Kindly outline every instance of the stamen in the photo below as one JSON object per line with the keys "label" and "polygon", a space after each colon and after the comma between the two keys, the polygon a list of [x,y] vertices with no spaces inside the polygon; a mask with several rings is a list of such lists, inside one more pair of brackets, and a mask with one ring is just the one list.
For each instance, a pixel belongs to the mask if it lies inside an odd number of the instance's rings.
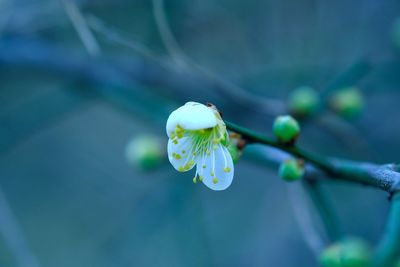
{"label": "stamen", "polygon": [[194,164],[194,162],[189,155],[191,155],[192,154],[194,149],[196,148],[196,144],[193,144],[190,149],[188,156],[185,161],[183,165],[178,169],[181,169],[182,167],[182,171],[186,171],[190,169]]}
{"label": "stamen", "polygon": [[224,172],[229,173],[231,170],[231,168],[227,167],[225,167],[224,170]]}
{"label": "stamen", "polygon": [[[226,168],[227,170],[227,167],[230,171],[230,168],[228,167],[227,158],[225,152],[225,150],[221,149],[222,154],[224,159],[224,172]],[[227,153],[229,153],[228,151]],[[229,172],[228,170],[227,172]]]}
{"label": "stamen", "polygon": [[212,167],[211,176],[214,176],[215,174],[215,154],[213,150],[212,155]]}
{"label": "stamen", "polygon": [[217,184],[218,183],[218,179],[217,178],[213,178],[212,182],[215,184]]}

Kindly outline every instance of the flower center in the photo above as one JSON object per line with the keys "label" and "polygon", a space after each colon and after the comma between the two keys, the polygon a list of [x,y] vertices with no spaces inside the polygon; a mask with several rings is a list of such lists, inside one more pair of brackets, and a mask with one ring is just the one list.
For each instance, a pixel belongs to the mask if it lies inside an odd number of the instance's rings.
{"label": "flower center", "polygon": [[[173,133],[171,133],[170,137],[173,143],[177,145],[181,142],[191,142],[190,149],[173,153],[172,156],[177,160],[181,159],[183,155],[187,156],[186,160],[182,166],[177,170],[183,172],[192,168],[194,164],[199,164],[200,170],[198,168],[192,182],[197,183],[197,176],[201,182],[203,179],[203,173],[206,168],[205,161],[205,157],[211,157],[211,162],[212,166],[210,166],[212,181],[215,184],[219,182],[218,178],[215,175],[215,151],[221,145],[227,146],[226,126],[222,121],[215,126],[215,127],[197,130],[187,130],[179,125],[176,126]],[[231,172],[231,168],[228,166],[228,162],[225,153],[222,154],[224,162],[223,171],[227,173]]]}

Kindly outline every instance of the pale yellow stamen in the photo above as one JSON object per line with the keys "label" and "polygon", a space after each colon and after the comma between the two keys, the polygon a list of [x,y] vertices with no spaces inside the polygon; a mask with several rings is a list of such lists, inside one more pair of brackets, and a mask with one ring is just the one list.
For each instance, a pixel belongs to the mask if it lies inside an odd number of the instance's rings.
{"label": "pale yellow stamen", "polygon": [[227,167],[225,167],[224,170],[224,172],[229,173],[231,170],[231,168]]}

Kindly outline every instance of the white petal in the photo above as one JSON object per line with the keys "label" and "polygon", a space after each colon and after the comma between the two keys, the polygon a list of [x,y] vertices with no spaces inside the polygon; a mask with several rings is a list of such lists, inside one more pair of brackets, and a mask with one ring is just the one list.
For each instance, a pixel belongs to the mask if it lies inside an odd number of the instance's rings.
{"label": "white petal", "polygon": [[179,125],[186,130],[197,130],[215,127],[217,124],[217,119],[212,109],[202,104],[194,102],[189,102],[187,103],[171,113],[167,121],[166,130],[169,137],[174,131],[177,125]]}
{"label": "white petal", "polygon": [[220,145],[216,148],[218,149],[213,150],[209,156],[203,156],[197,163],[197,172],[201,177],[204,184],[211,189],[219,191],[224,190],[230,186],[232,182],[234,174],[234,168],[232,159],[230,154],[224,146]]}
{"label": "white petal", "polygon": [[193,145],[191,139],[188,137],[184,137],[180,139],[178,139],[178,143],[176,144],[170,139],[169,138],[168,145],[168,157],[170,162],[176,170],[181,171],[187,171],[193,168],[195,164],[195,156],[193,156],[193,151],[191,151]]}

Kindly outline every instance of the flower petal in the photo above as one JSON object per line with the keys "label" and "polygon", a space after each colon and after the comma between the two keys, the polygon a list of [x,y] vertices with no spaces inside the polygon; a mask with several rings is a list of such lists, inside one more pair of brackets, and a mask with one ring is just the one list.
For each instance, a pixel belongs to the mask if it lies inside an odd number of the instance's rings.
{"label": "flower petal", "polygon": [[217,119],[212,109],[202,104],[194,102],[189,102],[182,106],[171,113],[167,121],[166,130],[169,138],[174,131],[177,125],[180,125],[183,129],[188,130],[197,130],[211,128],[217,126]]}
{"label": "flower petal", "polygon": [[184,137],[174,142],[172,139],[169,139],[168,144],[168,158],[170,162],[177,171],[184,172],[190,170],[194,167],[195,163],[195,157],[192,150],[193,144],[189,137]]}
{"label": "flower petal", "polygon": [[230,154],[226,148],[222,145],[218,145],[209,155],[204,155],[197,163],[197,172],[201,181],[208,187],[213,190],[219,191],[224,190],[230,186],[232,182],[234,174],[234,168],[232,158]]}

